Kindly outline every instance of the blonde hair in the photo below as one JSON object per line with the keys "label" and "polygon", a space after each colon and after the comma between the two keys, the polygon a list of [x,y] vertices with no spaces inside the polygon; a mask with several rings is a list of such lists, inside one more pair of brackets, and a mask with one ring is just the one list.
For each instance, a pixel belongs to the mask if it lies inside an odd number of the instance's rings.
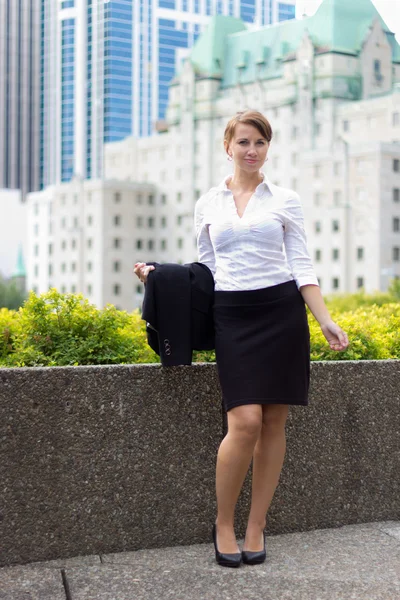
{"label": "blonde hair", "polygon": [[224,134],[224,141],[228,146],[232,140],[235,133],[236,124],[241,123],[253,126],[259,131],[263,138],[270,142],[272,138],[272,129],[270,123],[264,115],[258,111],[254,110],[238,111],[235,116],[230,119],[226,126]]}

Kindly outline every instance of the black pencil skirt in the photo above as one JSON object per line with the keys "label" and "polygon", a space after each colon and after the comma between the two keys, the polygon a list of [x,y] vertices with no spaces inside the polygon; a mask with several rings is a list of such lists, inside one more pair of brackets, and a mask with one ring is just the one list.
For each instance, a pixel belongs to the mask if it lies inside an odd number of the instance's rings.
{"label": "black pencil skirt", "polygon": [[262,289],[241,291],[216,291],[214,303],[215,345],[217,366],[224,404],[227,411],[239,405],[260,404],[307,405],[310,373],[310,340],[308,323],[304,300],[294,281],[289,281],[284,283]]}

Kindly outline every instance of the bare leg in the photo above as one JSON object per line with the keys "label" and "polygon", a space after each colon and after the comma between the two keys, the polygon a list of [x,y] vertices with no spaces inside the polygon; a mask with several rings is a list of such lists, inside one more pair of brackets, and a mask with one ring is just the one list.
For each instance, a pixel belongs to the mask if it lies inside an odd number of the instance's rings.
{"label": "bare leg", "polygon": [[256,442],[260,434],[262,425],[262,405],[242,405],[234,408],[227,412],[228,422],[228,432],[221,443],[218,453],[216,471],[217,519],[217,540],[219,551],[225,553],[234,553],[239,552],[234,530],[234,513],[239,494],[249,467]]}
{"label": "bare leg", "polygon": [[261,433],[255,447],[253,457],[252,488],[252,495],[251,506],[243,550],[258,551],[263,549],[263,539],[262,532],[266,524],[266,514],[269,508],[278,483],[285,456],[286,445],[285,426],[289,407],[285,405],[263,405],[263,417]]}

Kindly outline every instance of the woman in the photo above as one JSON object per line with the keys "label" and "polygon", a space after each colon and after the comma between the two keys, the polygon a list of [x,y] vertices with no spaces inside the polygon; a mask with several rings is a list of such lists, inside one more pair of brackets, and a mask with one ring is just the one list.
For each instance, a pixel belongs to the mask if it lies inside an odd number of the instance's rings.
{"label": "woman", "polygon": [[[242,561],[248,564],[259,564],[266,559],[265,540],[266,515],[279,480],[285,453],[285,426],[289,405],[307,405],[310,363],[309,334],[305,303],[317,320],[332,350],[342,351],[348,347],[348,337],[331,318],[323,300],[307,249],[300,198],[296,192],[271,184],[261,170],[266,161],[272,137],[272,129],[267,119],[257,111],[238,112],[226,125],[224,143],[227,159],[234,162],[233,174],[198,200],[194,208],[199,260],[211,269],[215,280],[215,299],[214,308],[216,361],[228,422],[228,431],[219,448],[216,469],[217,518],[212,531],[217,561],[221,566],[238,567]],[[253,460],[251,508],[242,552],[238,549],[234,529],[234,510],[251,460]],[[144,282],[152,268],[138,262],[133,272]]]}

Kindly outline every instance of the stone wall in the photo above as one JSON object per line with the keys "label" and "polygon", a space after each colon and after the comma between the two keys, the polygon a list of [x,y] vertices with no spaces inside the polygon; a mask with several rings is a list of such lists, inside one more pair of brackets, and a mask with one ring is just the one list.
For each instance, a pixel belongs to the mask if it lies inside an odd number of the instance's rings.
{"label": "stone wall", "polygon": [[[88,554],[113,552],[211,541],[211,528],[215,515],[214,481],[216,452],[223,435],[224,421],[215,364],[196,364],[190,367],[162,368],[158,365],[150,365],[0,370],[0,470],[1,492],[0,519],[0,565]],[[400,414],[400,361],[312,363],[312,384],[309,407],[292,407],[287,427],[288,440],[287,455],[279,487],[269,514],[268,530],[271,534],[389,519],[400,519],[399,448]],[[237,535],[243,535],[249,506],[250,480],[248,476],[237,509]]]}

